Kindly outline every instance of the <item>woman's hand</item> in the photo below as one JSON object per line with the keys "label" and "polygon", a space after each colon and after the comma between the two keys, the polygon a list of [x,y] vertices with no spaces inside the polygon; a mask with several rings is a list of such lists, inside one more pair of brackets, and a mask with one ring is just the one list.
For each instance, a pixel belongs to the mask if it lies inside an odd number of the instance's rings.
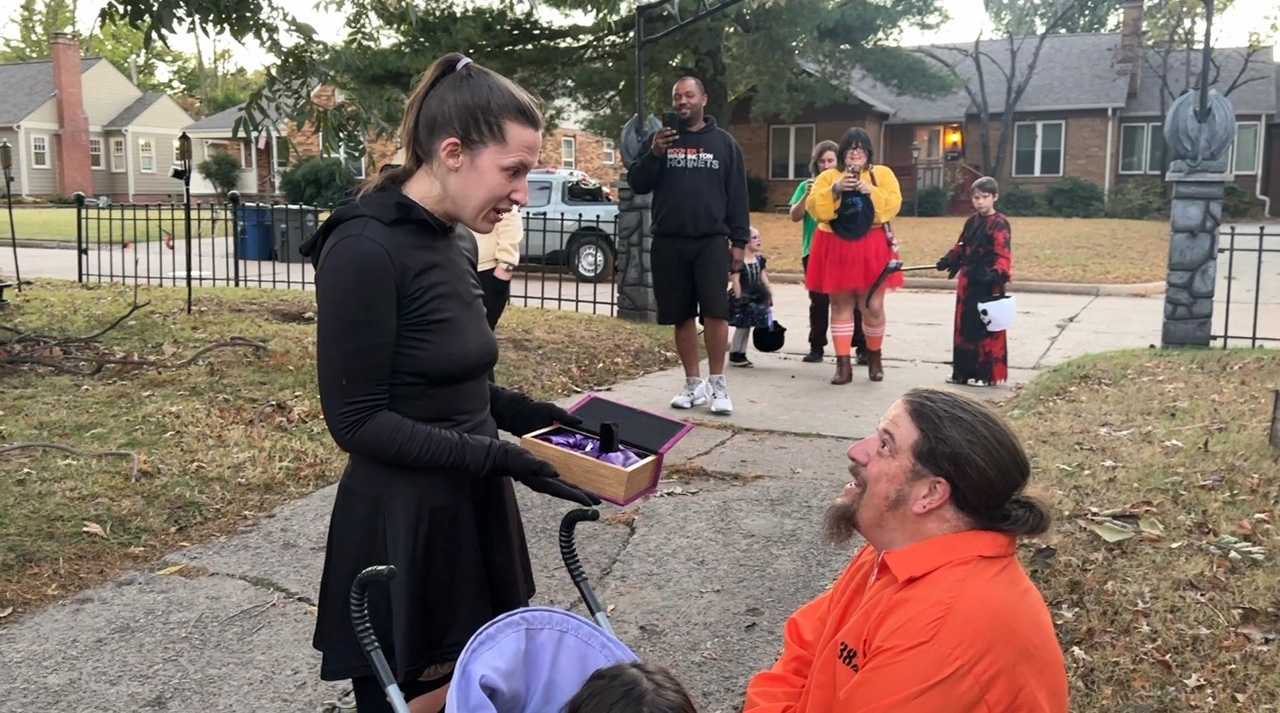
{"label": "woman's hand", "polygon": [[859,190],[860,181],[855,174],[850,173],[846,173],[836,185],[838,191],[842,193]]}
{"label": "woman's hand", "polygon": [[562,480],[556,468],[551,464],[538,458],[523,448],[507,442],[501,442],[499,460],[500,474],[505,474],[534,491],[579,504],[585,507],[592,507],[601,504],[600,498]]}

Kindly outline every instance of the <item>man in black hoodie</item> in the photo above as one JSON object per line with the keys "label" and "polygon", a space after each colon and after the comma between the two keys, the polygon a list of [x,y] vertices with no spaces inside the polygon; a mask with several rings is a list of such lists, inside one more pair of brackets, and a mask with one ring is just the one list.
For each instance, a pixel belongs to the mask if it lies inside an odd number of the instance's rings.
{"label": "man in black hoodie", "polygon": [[[733,412],[725,382],[724,366],[728,345],[728,281],[731,270],[740,270],[750,228],[746,172],[741,148],[730,134],[717,126],[714,117],[704,115],[708,95],[699,79],[684,76],[673,87],[673,105],[679,118],[679,131],[666,127],[645,138],[639,158],[629,168],[628,181],[636,194],[653,193],[651,267],[658,324],[675,325],[675,343],[686,373],[685,388],[671,400],[672,407],[686,409],[710,402],[710,410],[719,415]],[[703,317],[709,370],[707,383],[701,379],[695,318]]]}

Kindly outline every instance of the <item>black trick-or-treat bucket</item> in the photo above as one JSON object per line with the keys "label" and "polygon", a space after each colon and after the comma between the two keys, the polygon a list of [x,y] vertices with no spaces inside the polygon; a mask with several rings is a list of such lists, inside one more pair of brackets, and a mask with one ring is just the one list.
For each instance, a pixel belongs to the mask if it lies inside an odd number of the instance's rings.
{"label": "black trick-or-treat bucket", "polygon": [[754,327],[752,331],[753,344],[756,350],[766,353],[777,352],[784,346],[786,329],[780,322],[772,321],[771,328]]}

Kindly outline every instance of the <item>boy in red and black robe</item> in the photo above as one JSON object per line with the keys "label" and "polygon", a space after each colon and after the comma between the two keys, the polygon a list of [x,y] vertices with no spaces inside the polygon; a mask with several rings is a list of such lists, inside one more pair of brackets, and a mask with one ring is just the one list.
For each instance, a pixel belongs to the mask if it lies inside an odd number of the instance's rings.
{"label": "boy in red and black robe", "polygon": [[974,386],[988,386],[1004,382],[1008,379],[1006,331],[989,332],[979,313],[979,303],[992,297],[1004,294],[1005,285],[1011,280],[1011,229],[1006,217],[994,209],[998,197],[998,183],[991,177],[982,177],[971,186],[971,199],[976,212],[965,223],[957,243],[937,264],[937,270],[948,271],[950,277],[958,276],[954,329],[953,366],[949,382]]}

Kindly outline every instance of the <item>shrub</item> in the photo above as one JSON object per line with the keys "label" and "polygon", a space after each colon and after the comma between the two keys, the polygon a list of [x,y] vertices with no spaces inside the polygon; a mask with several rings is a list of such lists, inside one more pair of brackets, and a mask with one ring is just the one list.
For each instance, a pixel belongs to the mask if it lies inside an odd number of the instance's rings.
{"label": "shrub", "polygon": [[769,196],[769,183],[765,179],[755,175],[749,175],[747,179],[749,210],[752,212],[759,212],[768,210]]}
{"label": "shrub", "polygon": [[1237,220],[1250,217],[1256,207],[1254,200],[1245,190],[1235,183],[1228,183],[1225,187],[1225,191],[1223,203],[1223,214],[1226,219]]}
{"label": "shrub", "polygon": [[1166,196],[1164,186],[1156,177],[1142,177],[1121,181],[1111,195],[1106,206],[1106,216],[1114,218],[1144,220],[1168,215],[1169,201]]}
{"label": "shrub", "polygon": [[1096,184],[1076,177],[1067,177],[1048,187],[1045,192],[1045,203],[1049,212],[1053,215],[1064,217],[1094,218],[1103,215],[1105,206],[1105,197],[1102,188]]}
{"label": "shrub", "polygon": [[1008,216],[1035,216],[1041,214],[1040,197],[1034,193],[1018,186],[1014,186],[1000,194],[997,206],[999,211]]}
{"label": "shrub", "polygon": [[228,193],[239,188],[240,160],[226,152],[220,151],[215,153],[197,166],[197,170],[202,177],[209,182],[220,197],[225,198]]}
{"label": "shrub", "polygon": [[920,190],[917,199],[916,215],[924,217],[944,216],[947,212],[948,197],[945,189],[939,186],[929,186]]}
{"label": "shrub", "polygon": [[308,205],[323,208],[334,208],[357,183],[356,177],[340,158],[323,158],[311,157],[299,162],[293,169],[282,173],[280,187],[290,203]]}

